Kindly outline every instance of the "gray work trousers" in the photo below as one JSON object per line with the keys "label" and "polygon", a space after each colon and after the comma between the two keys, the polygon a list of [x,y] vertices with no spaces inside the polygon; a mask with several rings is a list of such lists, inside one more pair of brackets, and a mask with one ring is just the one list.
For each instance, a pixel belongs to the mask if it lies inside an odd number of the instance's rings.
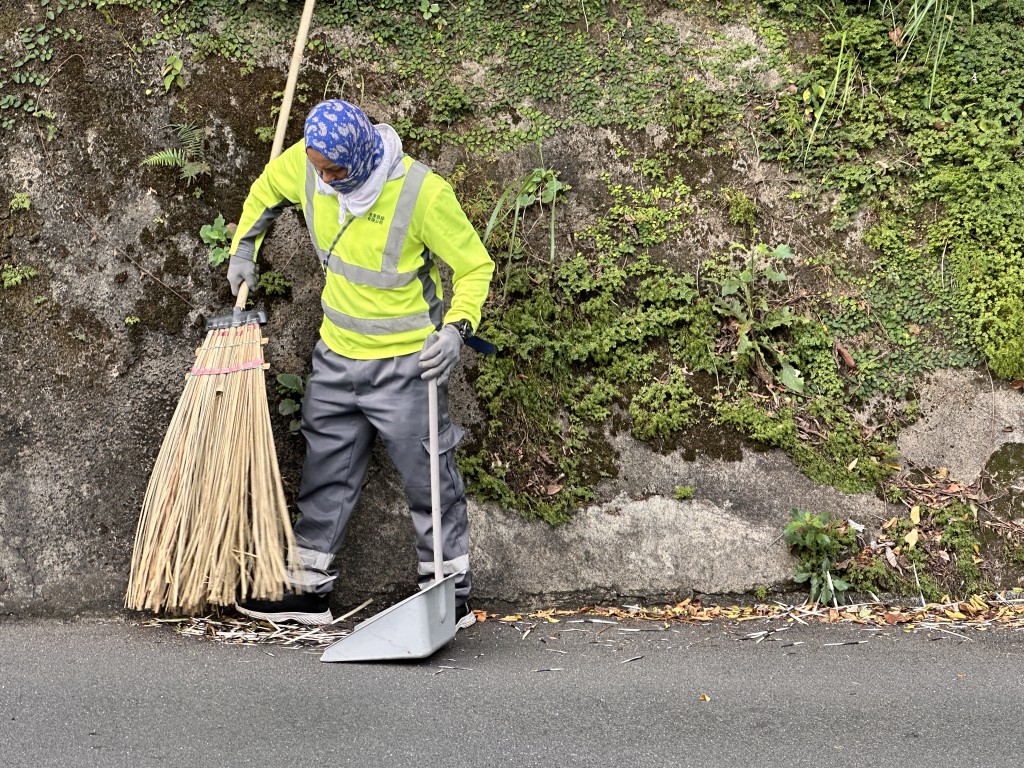
{"label": "gray work trousers", "polygon": [[[377,360],[355,360],[335,354],[320,340],[313,353],[312,374],[305,389],[301,428],[308,446],[297,503],[301,515],[294,527],[298,555],[303,566],[295,578],[298,589],[323,595],[330,592],[339,573],[331,564],[343,541],[346,527],[360,494],[375,440],[378,433],[402,478],[415,529],[420,585],[429,583],[434,577],[429,456],[428,383],[420,378],[419,353]],[[440,475],[443,563],[445,574],[465,572],[456,583],[456,603],[464,603],[470,592],[468,521],[464,485],[455,463],[455,447],[464,432],[449,419],[447,384],[438,386]]]}

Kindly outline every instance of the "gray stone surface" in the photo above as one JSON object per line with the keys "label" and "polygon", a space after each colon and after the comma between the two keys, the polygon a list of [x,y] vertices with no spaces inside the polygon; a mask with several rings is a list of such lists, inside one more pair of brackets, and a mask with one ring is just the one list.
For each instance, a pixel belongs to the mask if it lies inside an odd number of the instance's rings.
{"label": "gray stone surface", "polygon": [[474,540],[473,561],[478,574],[476,591],[485,598],[489,595],[502,598],[518,594],[522,599],[561,598],[688,596],[694,592],[711,593],[747,592],[759,585],[777,585],[787,581],[792,571],[786,546],[779,538],[779,529],[745,520],[703,499],[681,502],[658,495],[641,500],[626,500],[583,510],[569,524],[556,528],[524,523],[488,507],[476,507],[472,520]]}
{"label": "gray stone surface", "polygon": [[921,418],[901,433],[897,443],[901,454],[916,465],[927,467],[946,467],[952,476],[963,482],[972,483],[978,478],[992,454],[1006,443],[1024,443],[1024,390],[1012,388],[1004,382],[994,381],[988,376],[972,370],[942,370],[931,373],[919,390]]}

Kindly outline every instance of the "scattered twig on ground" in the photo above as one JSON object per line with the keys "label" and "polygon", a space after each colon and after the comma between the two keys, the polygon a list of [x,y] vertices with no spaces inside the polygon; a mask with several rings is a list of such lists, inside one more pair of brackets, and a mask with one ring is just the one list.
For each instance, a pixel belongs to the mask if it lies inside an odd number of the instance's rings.
{"label": "scattered twig on ground", "polygon": [[[588,623],[605,625],[595,632],[595,638],[613,628],[619,632],[666,631],[674,624],[704,624],[712,622],[744,622],[752,620],[785,621],[791,625],[750,632],[740,640],[775,640],[773,636],[795,624],[853,624],[871,632],[894,626],[908,632],[924,631],[945,633],[967,641],[971,638],[954,630],[980,632],[1001,629],[1024,630],[1024,591],[1003,591],[945,603],[930,603],[917,607],[875,602],[832,607],[809,603],[796,606],[780,603],[743,606],[704,606],[698,599],[688,599],[674,605],[609,607],[589,606],[576,610],[547,610],[525,615],[530,619],[542,618],[551,623]],[[240,645],[273,644],[288,648],[324,648],[349,634],[350,630],[330,625],[316,628],[209,615],[204,617],[154,618],[143,622],[143,626],[169,626],[180,634]],[[490,621],[514,625],[524,623],[523,615],[503,616],[476,611],[478,622]],[[623,621],[660,623],[660,627],[622,627]],[[526,628],[518,627],[525,641],[538,624],[533,620]],[[588,629],[562,626],[556,632],[593,632]],[[346,618],[365,607],[366,603],[341,618]],[[802,644],[795,642],[781,645],[787,647]],[[867,642],[860,640],[842,644]]]}
{"label": "scattered twig on ground", "polygon": [[313,629],[305,625],[278,624],[266,621],[227,617],[215,618],[206,616],[174,619],[153,619],[143,622],[144,626],[170,625],[178,633],[186,636],[201,637],[227,644],[240,645],[272,644],[291,649],[300,648],[325,648],[350,634],[350,630],[327,625]]}

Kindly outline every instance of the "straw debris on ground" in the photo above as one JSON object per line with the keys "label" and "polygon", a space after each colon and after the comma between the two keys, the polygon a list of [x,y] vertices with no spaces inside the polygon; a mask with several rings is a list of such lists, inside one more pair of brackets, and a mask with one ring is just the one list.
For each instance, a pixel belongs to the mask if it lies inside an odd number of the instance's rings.
{"label": "straw debris on ground", "polygon": [[[634,623],[657,622],[663,629],[677,624],[740,623],[754,620],[785,621],[788,626],[814,624],[858,625],[865,628],[897,627],[907,632],[928,631],[961,631],[1024,630],[1024,591],[1009,591],[974,596],[968,599],[911,607],[879,602],[852,605],[836,608],[810,603],[796,606],[779,603],[750,605],[703,605],[699,599],[687,599],[673,605],[643,607],[638,605],[614,607],[588,606],[577,610],[549,609],[539,611],[505,614],[475,611],[478,623],[491,622],[513,625],[531,625],[523,635],[524,640],[537,624],[602,624],[602,631]],[[296,649],[322,649],[348,635],[351,630],[338,625],[355,613],[350,612],[331,625],[313,628],[288,624],[210,616],[174,619],[155,619],[144,622],[144,626],[171,626],[178,634],[240,645],[276,645]],[[742,639],[764,639],[777,629],[751,633]],[[631,631],[643,631],[634,627],[625,627]]]}

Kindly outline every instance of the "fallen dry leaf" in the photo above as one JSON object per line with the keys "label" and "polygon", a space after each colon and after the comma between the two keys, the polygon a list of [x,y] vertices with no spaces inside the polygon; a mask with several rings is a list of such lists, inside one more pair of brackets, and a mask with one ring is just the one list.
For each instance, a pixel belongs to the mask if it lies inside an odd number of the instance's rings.
{"label": "fallen dry leaf", "polygon": [[711,697],[705,693],[701,693],[699,696],[699,700],[702,702],[709,702],[711,701]]}
{"label": "fallen dry leaf", "polygon": [[885,551],[884,556],[889,565],[893,568],[899,570],[899,566],[895,554],[890,547],[886,547]]}
{"label": "fallen dry leaf", "polygon": [[883,615],[883,621],[887,624],[895,624],[904,623],[909,621],[913,618],[911,617],[899,612],[885,612]]}
{"label": "fallen dry leaf", "polygon": [[857,370],[857,366],[855,361],[850,352],[837,342],[834,343],[835,350],[847,367],[852,370]]}

